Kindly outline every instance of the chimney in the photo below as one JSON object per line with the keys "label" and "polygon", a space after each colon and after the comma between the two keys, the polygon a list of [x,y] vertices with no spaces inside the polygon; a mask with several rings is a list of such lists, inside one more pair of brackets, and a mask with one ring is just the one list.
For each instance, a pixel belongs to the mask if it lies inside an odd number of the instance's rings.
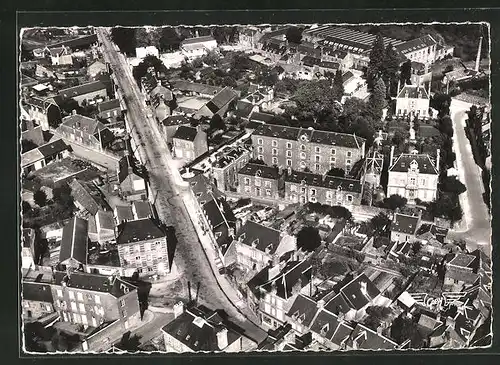
{"label": "chimney", "polygon": [[72,115],[76,115],[77,113],[75,109],[72,110]]}
{"label": "chimney", "polygon": [[478,50],[476,59],[475,68],[475,69],[476,74],[479,70],[480,60],[481,56],[482,38],[482,36],[481,35],[479,42]]}
{"label": "chimney", "polygon": [[219,349],[221,350],[225,349],[228,345],[228,331],[225,327],[218,332],[217,333],[217,344]]}
{"label": "chimney", "polygon": [[454,327],[455,325],[455,319],[451,317],[447,317],[446,320],[446,325],[449,326]]}
{"label": "chimney", "polygon": [[365,281],[361,281],[363,282],[360,282],[360,289],[361,293],[365,296],[368,296],[367,287],[367,283]]}
{"label": "chimney", "polygon": [[197,29],[195,32],[195,37],[198,38],[199,36],[199,32]]}
{"label": "chimney", "polygon": [[323,308],[325,304],[325,301],[322,299],[318,301],[317,304],[317,308]]}
{"label": "chimney", "polygon": [[436,168],[439,172],[440,160],[440,149],[437,149],[436,154],[437,154],[436,163]]}
{"label": "chimney", "polygon": [[393,162],[395,147],[393,144],[391,147],[390,158],[389,167],[392,166]]}
{"label": "chimney", "polygon": [[176,318],[180,316],[184,311],[184,303],[182,301],[178,301],[173,307],[174,313],[174,318]]}

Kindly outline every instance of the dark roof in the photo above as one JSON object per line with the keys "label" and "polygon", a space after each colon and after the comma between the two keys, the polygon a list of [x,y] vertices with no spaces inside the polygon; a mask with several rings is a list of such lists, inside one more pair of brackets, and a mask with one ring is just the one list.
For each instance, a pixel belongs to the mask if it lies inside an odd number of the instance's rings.
{"label": "dark roof", "polygon": [[422,174],[431,174],[435,175],[439,173],[438,172],[431,159],[428,154],[414,154],[404,153],[399,156],[394,163],[389,169],[389,171],[400,172],[408,172],[413,163],[418,170]]}
{"label": "dark roof", "polygon": [[182,45],[192,44],[204,42],[212,41],[216,40],[211,36],[200,36],[202,37],[198,37],[190,38],[186,39],[181,42]]}
{"label": "dark roof", "polygon": [[176,89],[180,91],[187,92],[193,92],[202,94],[207,95],[215,95],[223,89],[220,87],[199,83],[192,82],[183,80],[177,80],[172,82],[173,89]]}
{"label": "dark roof", "polygon": [[91,182],[87,183],[75,179],[69,184],[71,189],[71,194],[76,202],[80,204],[90,213],[94,215],[102,208],[107,208],[108,205],[101,195],[101,193]]}
{"label": "dark roof", "polygon": [[356,193],[361,193],[361,184],[360,180],[339,177],[328,175],[321,175],[307,172],[299,171],[292,171],[291,174],[287,174],[285,177],[285,182],[292,183],[300,184],[304,183],[305,185],[310,186],[322,187],[330,189],[342,189],[340,190]]}
{"label": "dark roof", "polygon": [[191,350],[196,351],[220,351],[218,345],[217,334],[222,330],[227,330],[228,346],[241,338],[242,334],[237,330],[237,326],[231,322],[222,318],[218,313],[202,306],[188,309],[161,329],[163,331],[182,343]]}
{"label": "dark roof", "polygon": [[448,233],[448,229],[440,227],[434,224],[422,224],[418,230],[417,231],[417,235],[422,235],[428,233],[429,233],[439,241],[439,242],[444,243],[444,241]]}
{"label": "dark roof", "polygon": [[272,120],[275,116],[274,114],[259,112],[252,112],[249,118],[249,120],[254,121],[262,122],[266,123]]}
{"label": "dark roof", "polygon": [[365,140],[362,138],[352,134],[339,133],[335,132],[307,129],[285,126],[263,124],[255,130],[254,134],[257,135],[293,140],[298,140],[303,137],[305,141],[310,141],[314,143],[351,148],[360,148]]}
{"label": "dark roof", "polygon": [[396,49],[401,52],[406,53],[410,52],[424,48],[437,44],[437,42],[433,39],[431,35],[428,34],[419,38],[407,41],[404,43],[396,45],[395,46]]}
{"label": "dark roof", "polygon": [[194,141],[198,132],[197,128],[183,125],[179,126],[174,135],[173,138],[176,139],[191,141]]}
{"label": "dark roof", "polygon": [[23,300],[36,301],[49,303],[53,304],[53,298],[51,289],[51,285],[45,283],[29,282],[22,282],[22,294]]}
{"label": "dark roof", "polygon": [[304,58],[303,56],[302,63],[306,66],[310,66],[319,65],[322,59],[310,56],[305,56]]}
{"label": "dark roof", "polygon": [[98,131],[106,128],[102,123],[94,119],[84,116],[77,114],[65,117],[62,121],[62,125],[66,126],[66,127],[74,129],[83,131],[89,134],[94,134]]}
{"label": "dark roof", "polygon": [[332,313],[337,315],[342,314],[346,314],[351,308],[350,304],[346,301],[346,299],[342,293],[338,293],[338,294],[334,296],[326,302],[325,306],[323,307]]}
{"label": "dark roof", "polygon": [[361,274],[346,285],[341,289],[341,292],[344,296],[346,300],[350,305],[353,309],[358,310],[362,308],[369,303],[381,293],[377,288],[365,274]]}
{"label": "dark roof", "polygon": [[88,221],[82,218],[74,217],[73,220],[66,224],[63,229],[62,238],[59,256],[59,263],[71,258],[82,264],[86,264],[87,260],[88,230]]}
{"label": "dark roof", "polygon": [[255,248],[263,252],[267,252],[271,255],[275,253],[279,245],[281,238],[281,232],[272,228],[268,227],[252,221],[248,220],[239,232],[238,239],[243,243],[249,246],[253,246],[255,243]]}
{"label": "dark roof", "polygon": [[130,155],[127,155],[120,159],[118,166],[119,166],[118,173],[118,180],[120,184],[126,179],[127,179],[129,175],[134,174],[138,176],[135,170],[135,166]]}
{"label": "dark roof", "polygon": [[397,348],[398,344],[394,341],[361,324],[357,324],[351,334],[350,338],[348,342],[349,347],[357,349],[376,350],[392,350]]}
{"label": "dark roof", "polygon": [[336,70],[340,68],[340,63],[336,62],[328,61],[321,61],[319,64],[320,67],[329,69]]}
{"label": "dark roof", "polygon": [[106,145],[113,141],[115,137],[114,136],[113,132],[112,132],[107,128],[103,128],[105,129],[100,129],[98,133],[97,131],[94,135],[101,143],[102,145]]}
{"label": "dark roof", "polygon": [[152,213],[150,203],[147,201],[134,201],[133,204],[133,212],[134,210],[137,217],[137,219],[143,219],[151,217]]}
{"label": "dark roof", "polygon": [[138,289],[135,286],[116,277],[110,277],[98,274],[91,274],[80,272],[73,272],[68,276],[66,272],[55,271],[54,276],[56,285],[61,285],[66,282],[66,286],[70,288],[74,288],[103,293],[108,293],[118,298],[127,294],[131,291]]}
{"label": "dark roof", "polygon": [[311,331],[316,333],[327,339],[337,345],[345,342],[349,337],[353,329],[348,324],[341,320],[340,320],[338,316],[322,308],[317,314],[312,323],[311,327]]}
{"label": "dark roof", "polygon": [[391,231],[393,231],[407,234],[414,235],[416,232],[419,220],[419,217],[406,215],[404,214],[397,213],[394,215],[394,219],[391,225]]}
{"label": "dark roof", "polygon": [[50,105],[54,105],[57,106],[53,98],[42,99],[42,98],[37,97],[33,96],[25,100],[25,103],[29,105],[34,106],[45,111]]}
{"label": "dark roof", "polygon": [[450,265],[466,268],[472,267],[473,263],[477,259],[476,256],[462,253],[458,253],[446,264]]}
{"label": "dark roof", "polygon": [[209,179],[202,174],[198,174],[191,178],[187,179],[193,192],[197,199],[200,204],[203,205],[207,202],[217,198],[221,196],[220,192],[210,183]]}
{"label": "dark roof", "polygon": [[214,104],[217,109],[217,111],[229,103],[237,97],[237,94],[233,89],[229,87],[225,87],[218,93],[212,98],[211,103]]}
{"label": "dark roof", "polygon": [[130,206],[121,206],[117,205],[115,208],[116,212],[116,218],[118,222],[121,222],[125,220],[134,220],[134,216],[133,214],[132,207]]}
{"label": "dark roof", "polygon": [[61,139],[60,139],[53,141],[39,147],[38,148],[38,149],[42,154],[45,158],[50,157],[56,154],[68,149],[68,145]]}
{"label": "dark roof", "polygon": [[58,95],[65,98],[71,98],[91,93],[100,90],[105,90],[106,86],[103,82],[99,81],[95,81],[65,89],[61,90]]}
{"label": "dark roof", "polygon": [[429,96],[426,89],[424,87],[416,85],[405,85],[400,91],[397,96],[397,98],[414,98],[425,99],[429,99]]}
{"label": "dark roof", "polygon": [[102,102],[98,104],[98,108],[99,112],[104,112],[110,110],[116,109],[121,107],[119,99],[110,99],[112,100]]}
{"label": "dark roof", "polygon": [[125,244],[160,238],[165,237],[165,233],[160,228],[152,219],[143,219],[139,220],[129,221],[123,223],[119,225],[118,230],[119,232],[116,240],[117,244]]}
{"label": "dark roof", "polygon": [[353,77],[354,77],[354,74],[350,71],[345,72],[342,76],[342,79],[343,83],[344,83]]}
{"label": "dark roof", "polygon": [[243,118],[248,118],[253,108],[253,104],[249,103],[245,101],[239,100],[236,105],[236,109],[234,112],[235,115],[240,117]]}
{"label": "dark roof", "polygon": [[309,327],[317,311],[317,303],[312,299],[301,294],[299,294],[288,311],[287,316],[300,323],[304,326]]}
{"label": "dark roof", "polygon": [[163,125],[169,127],[167,126],[187,125],[191,124],[190,123],[190,119],[183,115],[176,115],[174,116],[169,116],[162,121]]}
{"label": "dark roof", "polygon": [[252,163],[248,163],[238,171],[238,174],[256,176],[267,179],[271,179],[276,180],[279,178],[279,173],[277,168],[259,164]]}

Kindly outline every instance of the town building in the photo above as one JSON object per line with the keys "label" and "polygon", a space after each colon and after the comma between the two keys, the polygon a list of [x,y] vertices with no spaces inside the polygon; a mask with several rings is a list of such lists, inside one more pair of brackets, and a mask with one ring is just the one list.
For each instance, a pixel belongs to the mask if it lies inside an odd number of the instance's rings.
{"label": "town building", "polygon": [[214,86],[206,84],[192,82],[184,80],[176,80],[172,82],[172,89],[175,93],[179,93],[186,96],[199,96],[199,97],[211,99],[223,89],[222,87]]}
{"label": "town building", "polygon": [[239,231],[235,239],[237,262],[246,271],[252,271],[259,272],[265,268],[271,262],[278,263],[281,257],[285,254],[296,251],[296,238],[285,233],[252,221],[248,220]]}
{"label": "town building", "polygon": [[22,237],[22,253],[21,251],[22,260],[21,265],[23,269],[35,268],[36,253],[35,255],[35,233],[34,229],[30,228],[23,228]]}
{"label": "town building", "polygon": [[224,150],[216,156],[216,160],[213,162],[211,171],[214,183],[217,188],[222,191],[236,191],[238,184],[238,173],[247,163],[251,157],[251,147],[246,145],[237,145]]}
{"label": "town building", "polygon": [[410,85],[423,85],[432,82],[432,72],[430,69],[429,65],[419,62],[411,61],[411,68]]}
{"label": "town building", "polygon": [[202,131],[200,127],[179,126],[172,138],[173,146],[173,156],[187,163],[192,161],[201,155],[208,151],[208,141],[206,132]]}
{"label": "town building", "polygon": [[436,47],[435,56],[436,61],[444,59],[448,57],[453,57],[454,51],[454,46],[438,44]]}
{"label": "town building", "polygon": [[344,169],[348,173],[356,162],[365,156],[365,140],[355,135],[332,132],[275,125],[260,125],[254,132],[252,136],[252,144],[254,148],[254,157],[262,160],[269,165],[274,165],[299,171],[308,168],[314,173],[323,174],[335,167]]}
{"label": "town building", "polygon": [[275,199],[279,199],[280,181],[280,175],[277,168],[261,164],[253,163],[247,163],[243,168],[238,171],[238,182],[237,189],[239,194],[254,198]]}
{"label": "town building", "polygon": [[108,72],[108,68],[106,64],[100,60],[96,60],[90,64],[87,68],[87,73],[92,79],[101,73],[103,73]]}
{"label": "town building", "polygon": [[339,177],[328,175],[321,175],[307,172],[295,171],[291,170],[286,172],[284,179],[285,193],[284,200],[289,204],[298,203],[304,204],[308,202],[325,204],[330,205],[339,205],[347,207],[361,204],[362,192],[362,186],[360,180]]}
{"label": "town building", "polygon": [[145,179],[141,175],[137,170],[135,163],[133,161],[131,156],[125,156],[120,160],[117,173],[119,186],[119,192],[122,197],[129,201],[138,200],[145,200],[147,197],[147,188]]}
{"label": "town building", "polygon": [[[396,213],[393,220],[391,224],[391,235],[390,237],[392,242],[401,243],[412,243],[417,240],[416,235],[421,223],[420,216],[412,216],[400,213]],[[410,251],[410,246],[406,249]],[[402,247],[397,246],[402,250]]]}
{"label": "town building", "polygon": [[249,49],[257,49],[258,46],[258,42],[263,35],[263,29],[259,27],[250,26],[238,27],[238,44],[244,48]]}
{"label": "town building", "polygon": [[429,65],[433,64],[436,60],[436,50],[438,43],[430,34],[427,34],[415,39],[409,40],[401,44],[394,44],[396,50],[404,55],[408,59],[412,61],[416,61],[424,64]]}
{"label": "town building", "polygon": [[118,225],[118,231],[116,240],[121,264],[127,276],[131,276],[135,271],[141,276],[159,275],[164,276],[170,272],[170,267],[167,244],[166,234],[152,218],[126,221]]}
{"label": "town building", "polygon": [[200,57],[217,48],[217,41],[210,36],[203,36],[201,37],[189,38],[182,41],[180,45],[180,49],[183,55],[190,61]]}
{"label": "town building", "polygon": [[413,115],[424,119],[429,117],[430,97],[430,82],[428,92],[424,87],[419,84],[415,85],[405,85],[398,91],[396,99],[396,115]]}
{"label": "town building", "polygon": [[88,221],[82,218],[74,217],[71,221],[64,226],[63,231],[59,255],[59,264],[62,269],[81,269],[87,264],[88,244]]}
{"label": "town building", "polygon": [[199,119],[203,117],[211,118],[216,114],[223,118],[233,102],[237,99],[238,95],[233,89],[229,87],[225,87],[195,113],[194,118]]}
{"label": "town building", "polygon": [[115,221],[116,225],[119,225],[127,221],[139,220],[144,219],[153,218],[153,214],[152,212],[150,203],[147,201],[134,201],[127,205],[116,205],[114,209],[113,214]]}
{"label": "town building", "polygon": [[116,276],[108,276],[78,272],[69,273],[56,271],[54,275],[54,282],[52,286],[52,295],[54,299],[54,306],[63,321],[95,328],[107,322],[119,321],[123,332],[140,322],[140,314],[137,288]]}
{"label": "town building", "polygon": [[359,323],[357,323],[349,338],[346,342],[346,349],[351,350],[370,350],[374,349],[383,350],[395,350],[400,348],[400,345],[393,340],[383,335],[377,331],[370,328]]}
{"label": "town building", "polygon": [[73,179],[69,184],[71,191],[71,196],[73,197],[75,206],[83,211],[89,212],[91,216],[95,216],[99,210],[110,210],[110,208],[102,193],[92,181],[87,182],[77,179]]}
{"label": "town building", "polygon": [[72,52],[68,48],[64,46],[56,47],[45,48],[45,54],[50,58],[51,64],[55,66],[64,65],[72,65],[73,63]]}
{"label": "town building", "polygon": [[45,99],[34,97],[26,99],[24,104],[25,108],[29,115],[30,119],[34,120],[41,126],[42,130],[49,130],[49,127],[54,127],[58,125],[61,121],[61,112],[59,107],[52,98]]}
{"label": "town building", "polygon": [[30,120],[22,119],[21,122],[21,141],[29,141],[33,142],[37,146],[44,144],[44,138],[42,128],[38,122],[34,120]]}
{"label": "town building", "polygon": [[112,100],[105,101],[97,105],[98,113],[99,118],[105,119],[109,121],[111,120],[115,120],[120,117],[122,116],[122,112],[120,102],[118,99],[110,99]]}
{"label": "town building", "polygon": [[458,290],[453,291],[460,291],[467,286],[471,286],[479,279],[478,270],[480,265],[478,256],[462,253],[446,255],[445,260],[445,268],[444,285]]}
{"label": "town building", "polygon": [[184,304],[180,302],[174,305],[174,319],[162,328],[163,337],[165,346],[165,351],[181,353],[190,352],[243,352],[252,350],[257,347],[257,343],[245,335],[241,329],[227,318],[221,317],[219,313],[202,306],[185,308]]}
{"label": "town building", "polygon": [[38,170],[48,165],[53,162],[58,161],[68,156],[69,156],[69,146],[61,139],[57,139],[24,153],[21,156],[21,167],[25,175],[29,174],[30,172]]}
{"label": "town building", "polygon": [[114,137],[113,133],[99,121],[75,113],[66,117],[65,117],[55,131],[55,134],[61,137],[71,144],[73,143],[81,145],[94,150],[101,151],[109,145],[113,141]]}
{"label": "town building", "polygon": [[54,312],[53,297],[50,283],[23,280],[22,285],[22,317],[24,321],[33,321],[46,316]]}
{"label": "town building", "polygon": [[170,115],[164,119],[160,122],[161,130],[167,143],[172,143],[174,134],[180,126],[190,126],[191,122],[190,118],[183,115]]}
{"label": "town building", "polygon": [[81,106],[84,101],[88,101],[100,98],[103,100],[107,98],[108,96],[107,88],[106,84],[101,81],[93,81],[88,83],[60,90],[58,95],[62,100],[67,99],[73,99]]}
{"label": "town building", "polygon": [[387,196],[389,196],[397,194],[407,199],[410,204],[414,203],[417,198],[422,201],[429,202],[437,199],[437,189],[439,173],[440,155],[439,150],[437,150],[437,158],[434,163],[428,154],[408,153],[404,153],[394,159],[393,153],[394,147],[391,152],[391,161],[388,174]]}
{"label": "town building", "polygon": [[92,242],[98,242],[101,246],[105,246],[109,243],[115,243],[115,231],[116,227],[114,219],[113,212],[100,210],[94,216],[89,218],[88,230],[88,234],[89,238]]}

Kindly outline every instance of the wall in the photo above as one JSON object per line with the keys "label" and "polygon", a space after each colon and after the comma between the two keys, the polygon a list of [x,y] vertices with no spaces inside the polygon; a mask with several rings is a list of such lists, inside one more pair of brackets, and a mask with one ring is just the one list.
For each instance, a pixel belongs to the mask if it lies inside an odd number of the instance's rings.
{"label": "wall", "polygon": [[194,352],[191,349],[167,333],[163,331],[162,330],[164,341],[165,347],[165,351],[168,352],[179,352],[177,353],[186,352]]}
{"label": "wall", "polygon": [[83,101],[85,100],[89,100],[99,97],[105,98],[107,95],[107,91],[106,89],[103,89],[82,95],[76,96],[72,98],[76,101],[77,101],[80,106],[81,106]]}
{"label": "wall", "polygon": [[[141,269],[140,276],[157,274],[160,275],[166,275],[169,269],[168,262],[168,255],[166,237],[127,244],[122,244],[118,245],[118,252],[122,268],[129,269],[127,268]],[[136,257],[140,257],[140,261],[136,261]],[[159,241],[159,245],[155,243]]]}
{"label": "wall", "polygon": [[260,272],[268,263],[272,259],[271,255],[265,253],[257,249],[240,242],[236,240],[235,248],[236,246],[237,261],[240,265],[244,266],[247,270],[251,271]]}
{"label": "wall", "polygon": [[[401,195],[411,201],[417,198],[423,201],[433,201],[436,197],[437,191],[438,175],[425,174],[389,171],[389,176],[387,190],[387,195],[389,196],[395,194]],[[417,185],[417,189],[413,197],[410,196],[410,190],[405,188],[409,184],[410,177],[415,177]]]}
{"label": "wall", "polygon": [[[329,189],[322,187],[304,185],[285,181],[285,201],[291,203],[295,203],[299,202],[304,204],[310,201],[334,206],[335,205],[341,205],[349,208],[354,205],[360,205],[361,203],[362,194],[357,192],[353,192],[345,190]],[[315,191],[315,195],[313,195],[313,191]]]}
{"label": "wall", "polygon": [[34,320],[49,314],[55,312],[54,307],[52,303],[37,301],[28,300],[22,299],[22,314],[24,320]]}
{"label": "wall", "polygon": [[402,115],[409,114],[412,110],[417,115],[421,117],[428,117],[428,111],[430,103],[429,99],[419,98],[409,98],[401,97],[396,99],[396,115]]}

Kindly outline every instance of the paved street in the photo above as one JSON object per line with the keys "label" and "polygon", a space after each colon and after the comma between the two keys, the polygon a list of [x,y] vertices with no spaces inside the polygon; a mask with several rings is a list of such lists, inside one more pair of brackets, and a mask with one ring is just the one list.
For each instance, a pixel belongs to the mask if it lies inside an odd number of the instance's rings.
{"label": "paved street", "polygon": [[466,193],[461,194],[460,199],[467,227],[466,232],[451,232],[452,237],[463,238],[467,241],[468,248],[473,249],[479,247],[485,251],[488,255],[491,255],[491,247],[490,243],[491,229],[490,215],[488,213],[487,207],[483,200],[483,182],[480,174],[481,170],[476,164],[474,160],[469,140],[467,139],[464,128],[466,124],[467,115],[466,112],[470,108],[470,104],[453,99],[451,104],[450,111],[454,129],[454,146],[457,162],[457,169],[459,173],[459,178],[465,185],[467,189]]}
{"label": "paved street", "polygon": [[[263,339],[264,333],[260,328],[251,322],[245,319],[221,289],[188,214],[182,198],[187,195],[187,187],[181,185],[181,179],[177,171],[172,171],[170,163],[171,158],[170,153],[156,126],[155,120],[147,117],[147,113],[143,98],[133,78],[125,57],[119,53],[109,39],[106,30],[99,29],[98,34],[103,45],[103,49],[106,60],[110,63],[116,77],[118,85],[123,94],[127,105],[129,122],[132,129],[132,136],[140,147],[138,151],[148,170],[151,188],[156,199],[156,206],[160,219],[167,224],[175,227],[178,240],[178,245],[174,260],[184,274],[182,280],[191,281],[193,285],[201,283],[199,298],[200,302],[212,308],[225,310],[241,326],[253,337]],[[234,293],[226,293],[234,298]]]}

